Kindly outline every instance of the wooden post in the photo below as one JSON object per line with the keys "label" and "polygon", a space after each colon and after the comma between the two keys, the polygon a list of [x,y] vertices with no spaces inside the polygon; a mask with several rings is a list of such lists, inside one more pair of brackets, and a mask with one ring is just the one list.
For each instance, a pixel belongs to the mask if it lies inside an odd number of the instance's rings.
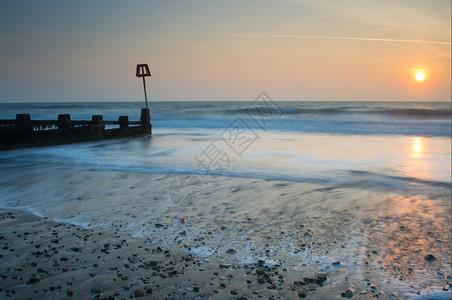
{"label": "wooden post", "polygon": [[127,116],[120,116],[118,120],[119,124],[120,124],[120,128],[128,128],[129,126],[129,117]]}
{"label": "wooden post", "polygon": [[103,115],[93,115],[92,117],[92,121],[91,121],[93,125],[103,125]]}
{"label": "wooden post", "polygon": [[105,126],[103,122],[103,115],[93,115],[92,118],[90,128],[90,132],[91,130],[92,134],[99,135],[99,136],[103,135],[103,134],[105,130]]}
{"label": "wooden post", "polygon": [[29,131],[29,132],[33,131],[33,127],[30,114],[16,114],[16,126],[19,130],[24,131]]}
{"label": "wooden post", "polygon": [[142,125],[149,125],[150,123],[150,112],[149,108],[143,108],[145,109],[141,109],[141,121]]}
{"label": "wooden post", "polygon": [[59,114],[58,117],[58,125],[59,129],[66,128],[70,128],[72,127],[71,122],[70,114]]}

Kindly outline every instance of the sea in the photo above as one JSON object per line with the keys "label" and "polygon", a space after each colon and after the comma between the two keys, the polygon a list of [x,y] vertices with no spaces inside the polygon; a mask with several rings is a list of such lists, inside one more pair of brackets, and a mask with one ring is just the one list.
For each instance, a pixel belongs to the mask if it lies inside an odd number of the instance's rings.
{"label": "sea", "polygon": [[[112,197],[111,193],[96,190],[96,186],[77,192],[77,185],[84,180],[72,174],[88,171],[99,180],[116,180],[110,187],[117,190],[121,185],[120,179],[170,174],[172,179],[162,180],[163,192],[157,198],[177,206],[189,198],[189,204],[202,212],[203,199],[228,199],[233,193],[246,211],[259,211],[255,218],[266,215],[267,222],[277,222],[272,210],[275,203],[295,212],[304,208],[298,207],[293,197],[312,197],[313,201],[302,205],[312,207],[313,224],[323,216],[341,224],[342,216],[349,218],[349,228],[343,232],[336,232],[332,224],[323,224],[326,234],[333,229],[338,240],[342,234],[351,244],[350,252],[329,248],[328,254],[309,253],[312,265],[329,265],[335,250],[344,265],[357,266],[350,254],[363,248],[357,244],[379,245],[388,253],[387,258],[393,264],[398,263],[400,253],[411,258],[419,276],[402,286],[396,279],[387,288],[397,294],[413,298],[419,296],[411,286],[418,284],[425,295],[441,300],[451,294],[442,294],[441,287],[436,286],[448,274],[450,282],[451,142],[451,102],[293,101],[276,101],[263,92],[253,101],[150,101],[152,132],[151,136],[4,151],[0,152],[0,209],[20,209],[41,217],[46,216],[58,222],[71,223],[82,227],[113,226],[120,213],[111,214],[113,204],[97,204],[96,209],[86,210],[89,201],[99,201]],[[104,120],[117,120],[119,116],[128,115],[130,120],[139,120],[143,102],[117,102],[23,103],[0,103],[0,119],[14,119],[18,113],[30,113],[33,120],[57,119],[58,114],[70,114],[72,120],[90,120],[92,115],[103,115]],[[135,210],[143,210],[137,195],[131,196],[135,185],[121,195],[129,200],[124,204],[120,222],[127,223],[133,237],[155,240],[155,235],[133,223],[127,210],[135,198]],[[226,217],[221,208],[232,204],[219,203],[211,212],[205,212],[186,239],[198,237],[205,231],[205,222]],[[414,255],[421,250],[403,244],[408,240],[428,242],[430,246],[420,246],[426,251],[437,249],[436,256],[441,263],[431,267]],[[285,256],[287,262],[302,259],[294,255],[291,238],[287,237],[274,247],[277,255],[267,258],[276,261]],[[216,194],[215,185],[220,190],[222,179],[237,179],[250,187],[231,187],[229,191]],[[198,255],[204,257],[217,253],[220,241],[199,247]],[[295,217],[272,224],[296,235],[292,222]],[[167,233],[157,238],[170,245],[174,236]],[[391,276],[381,270],[380,282],[390,282]],[[379,211],[365,208],[373,205],[372,201],[381,201]],[[257,222],[251,231],[255,235],[265,227]],[[242,258],[249,259],[253,254],[245,246]],[[407,235],[398,231],[410,226],[417,226]],[[189,187],[187,194],[180,196],[184,185]],[[236,210],[231,220],[243,217]],[[151,212],[143,218],[160,218]],[[111,177],[109,172],[115,172],[123,177]],[[315,186],[311,192],[306,192],[307,186]],[[251,249],[259,249],[258,240]],[[65,170],[61,175],[52,170]],[[275,199],[264,200],[276,193]],[[146,199],[146,191],[138,196]],[[168,214],[168,210],[162,210],[158,214]],[[206,217],[214,211],[215,217]]]}
{"label": "sea", "polygon": [[[397,188],[415,182],[451,187],[451,102],[350,102],[274,101],[264,93],[254,101],[159,101],[150,103],[153,137],[78,144],[66,146],[9,151],[0,153],[1,164],[14,163],[18,158],[22,163],[43,160],[47,162],[68,163],[67,156],[75,166],[86,167],[94,165],[98,168],[132,170],[143,172],[205,173],[231,176],[313,181],[353,182],[357,178],[369,178],[369,185],[388,184]],[[120,115],[128,115],[130,120],[140,120],[140,110],[145,104],[140,102],[80,102],[76,103],[0,103],[0,119],[14,119],[17,113],[30,113],[33,119],[57,119],[58,114],[70,114],[72,120],[90,120],[92,115],[103,115],[104,120],[117,120]],[[221,155],[221,164],[212,160],[214,155]]]}

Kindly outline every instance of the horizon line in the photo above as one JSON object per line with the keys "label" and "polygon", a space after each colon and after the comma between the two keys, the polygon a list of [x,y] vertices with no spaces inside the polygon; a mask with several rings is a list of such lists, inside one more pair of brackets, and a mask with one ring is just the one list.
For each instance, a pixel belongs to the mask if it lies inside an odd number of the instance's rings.
{"label": "horizon line", "polygon": [[[280,102],[432,102],[451,103],[450,100],[400,100],[330,100],[318,100],[300,99],[296,100],[282,99],[272,99],[273,101]],[[145,102],[142,100],[84,100],[76,101],[72,100],[64,101],[56,101],[51,100],[41,101],[25,101],[5,102],[0,100],[0,104],[29,104],[52,103],[97,103],[102,102],[109,103],[132,102],[132,103]],[[164,100],[155,100],[151,102],[209,102],[251,102],[257,99],[248,99],[220,100],[177,100],[175,99],[171,100],[168,99]]]}

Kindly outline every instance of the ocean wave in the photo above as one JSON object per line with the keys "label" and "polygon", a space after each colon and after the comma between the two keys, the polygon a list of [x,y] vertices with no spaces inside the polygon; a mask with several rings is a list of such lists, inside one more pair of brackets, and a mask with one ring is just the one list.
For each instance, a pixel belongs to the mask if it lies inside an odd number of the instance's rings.
{"label": "ocean wave", "polygon": [[423,109],[409,108],[407,109],[394,109],[382,110],[376,111],[376,113],[386,115],[405,117],[410,117],[433,118],[451,118],[451,110],[435,109]]}
{"label": "ocean wave", "polygon": [[258,106],[254,107],[230,109],[223,112],[226,114],[231,115],[243,114],[252,115],[263,113],[274,116],[279,115],[359,115],[371,115],[388,116],[392,117],[394,116],[406,118],[450,119],[452,118],[452,114],[451,110],[443,109],[419,108],[408,108],[404,109],[400,108],[388,109],[382,109],[358,110],[352,107],[321,108],[297,108],[277,107],[279,108],[262,106]]}
{"label": "ocean wave", "polygon": [[237,114],[245,114],[254,115],[259,113],[263,113],[275,115],[291,115],[314,114],[337,114],[351,112],[346,108],[314,108],[310,109],[302,108],[275,107],[260,106],[249,106],[251,107],[243,108],[229,109],[223,112],[226,114],[232,115]]}
{"label": "ocean wave", "polygon": [[[355,188],[360,189],[364,187],[380,189],[398,189],[405,190],[417,187],[421,190],[428,186],[436,188],[452,189],[452,183],[447,181],[423,179],[411,176],[395,175],[384,174],[373,172],[357,170],[341,170],[331,171],[329,176],[322,172],[314,172],[310,174],[296,174],[288,172],[276,172],[268,170],[247,170],[209,171],[208,175],[203,169],[187,167],[163,166],[133,166],[126,164],[117,164],[109,162],[104,162],[100,164],[97,163],[98,170],[106,171],[129,172],[139,174],[175,174],[196,175],[200,176],[207,175],[217,178],[226,177],[245,178],[249,178],[265,180],[273,180],[293,182],[303,182],[317,184],[328,184],[328,189],[345,188]],[[81,170],[86,169],[86,165],[75,165],[69,168],[74,169],[80,168]]]}

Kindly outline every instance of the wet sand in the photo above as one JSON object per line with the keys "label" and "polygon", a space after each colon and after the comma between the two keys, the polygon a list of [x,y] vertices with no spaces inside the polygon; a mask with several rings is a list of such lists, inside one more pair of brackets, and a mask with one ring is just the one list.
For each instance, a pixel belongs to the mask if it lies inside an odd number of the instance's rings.
{"label": "wet sand", "polygon": [[[251,299],[256,298],[296,299],[305,297],[316,299],[351,297],[361,299],[434,297],[438,299],[450,299],[451,267],[450,192],[443,188],[432,188],[427,197],[414,191],[393,191],[363,188],[358,185],[338,186],[314,183],[242,178],[199,176],[202,186],[201,197],[194,197],[193,181],[187,181],[191,175],[177,175],[182,185],[179,190],[170,190],[176,174],[144,174],[109,171],[101,172],[78,170],[49,171],[40,180],[46,192],[23,192],[17,187],[10,191],[13,199],[20,199],[17,210],[0,210],[0,270],[0,295],[19,299],[106,298],[125,299],[130,297],[173,298]],[[54,198],[59,195],[71,195],[59,209],[47,210],[35,206],[33,211],[38,217],[19,209],[28,199]],[[26,171],[28,183],[22,178],[25,186],[38,177],[31,169]],[[57,205],[50,199],[47,205]],[[60,177],[70,179],[62,183]]]}

